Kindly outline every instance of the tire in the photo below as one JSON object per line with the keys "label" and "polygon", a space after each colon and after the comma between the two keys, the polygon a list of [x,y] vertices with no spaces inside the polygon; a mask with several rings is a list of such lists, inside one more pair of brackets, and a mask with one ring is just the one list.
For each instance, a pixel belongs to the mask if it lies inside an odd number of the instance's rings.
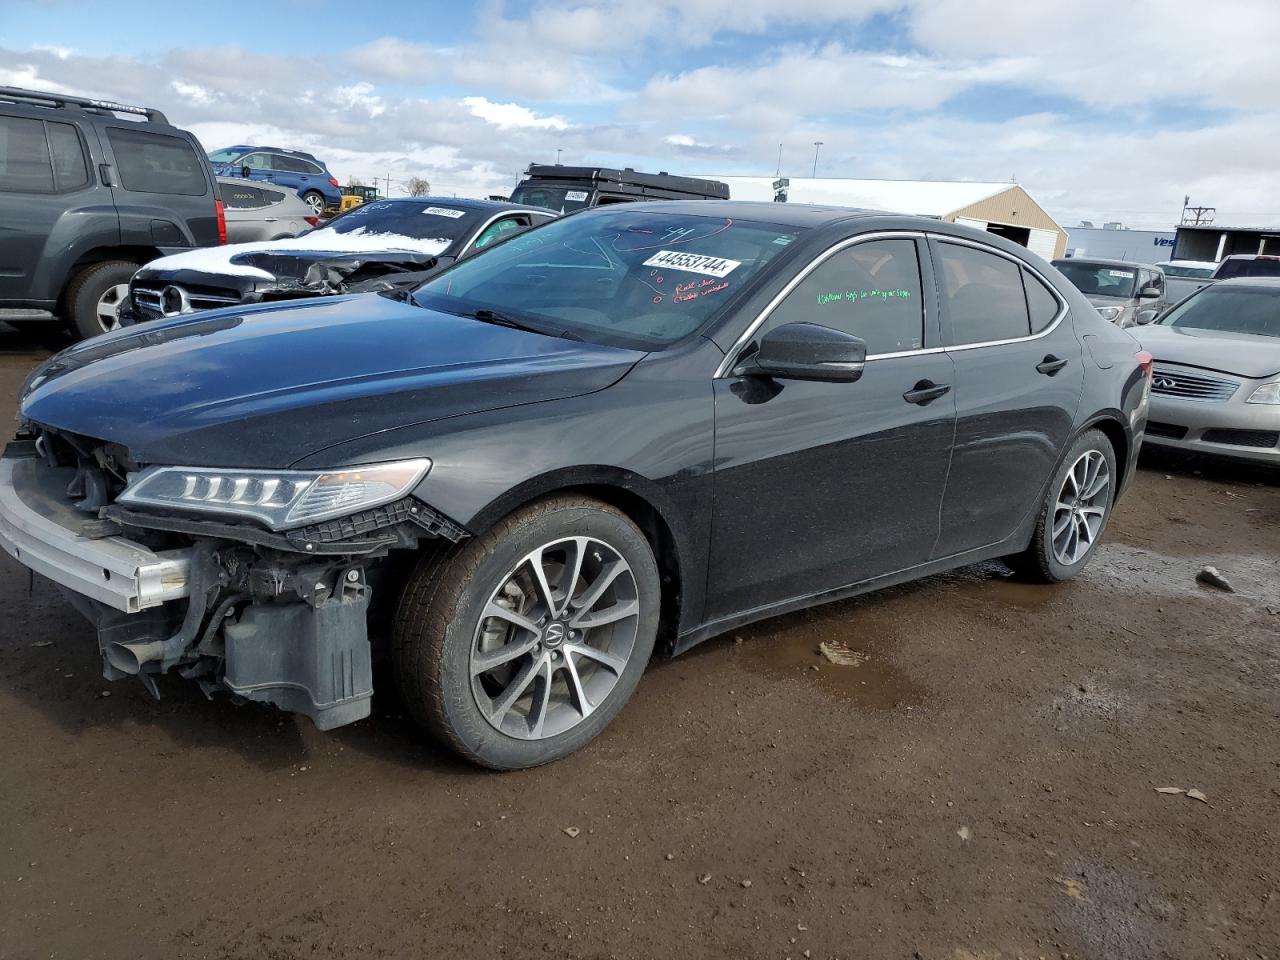
{"label": "tire", "polygon": [[112,296],[117,297],[114,306],[121,306],[127,298],[128,284],[139,265],[130,261],[112,260],[91,265],[78,272],[68,286],[65,297],[68,323],[73,333],[84,340],[118,328],[118,320],[108,321],[103,311],[114,305],[108,302]]}
{"label": "tire", "polygon": [[[394,670],[403,701],[414,720],[459,755],[479,765],[498,770],[524,769],[557,760],[579,749],[601,732],[630,698],[652,654],[659,622],[661,580],[646,536],[624,515],[607,504],[583,496],[561,495],[519,509],[479,537],[447,551],[424,557],[402,591],[393,627]],[[534,557],[543,571],[544,590],[535,579]],[[570,579],[575,583],[567,598],[565,586]]]}
{"label": "tire", "polygon": [[312,190],[305,192],[302,196],[303,201],[307,203],[312,209],[316,216],[322,216],[326,207],[326,202],[324,197],[320,192]]}
{"label": "tire", "polygon": [[[1050,485],[1030,544],[1026,551],[1005,561],[1028,579],[1046,583],[1058,583],[1073,577],[1085,567],[1104,533],[1114,501],[1117,472],[1115,453],[1109,439],[1100,430],[1090,429],[1072,443]],[[1098,463],[1105,467],[1105,472],[1093,470]],[[1085,490],[1079,491],[1079,484],[1084,484]]]}

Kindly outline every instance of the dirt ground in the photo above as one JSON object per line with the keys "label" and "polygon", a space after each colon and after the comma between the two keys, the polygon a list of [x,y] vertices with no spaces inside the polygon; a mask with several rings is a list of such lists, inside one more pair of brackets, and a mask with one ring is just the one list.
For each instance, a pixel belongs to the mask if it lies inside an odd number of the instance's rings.
{"label": "dirt ground", "polygon": [[[389,693],[377,696],[373,718],[326,735],[303,719],[202,697],[194,686],[168,679],[158,704],[136,683],[102,681],[91,631],[49,584],[0,556],[0,958],[128,958],[689,957],[1001,960],[1008,958],[1280,958],[1280,475],[1166,456],[1147,459],[1090,568],[1074,582],[1051,588],[1014,583],[996,563],[763,623],[651,668],[630,706],[589,749],[550,767],[502,776],[470,769],[418,737]],[[24,374],[44,352],[31,338],[0,334],[0,408],[9,410]],[[860,666],[836,667],[815,654],[819,641],[836,639],[867,658]],[[1201,565],[1212,562],[1237,588],[1230,595],[1194,583]],[[1208,801],[1155,791],[1157,787],[1197,788]]]}

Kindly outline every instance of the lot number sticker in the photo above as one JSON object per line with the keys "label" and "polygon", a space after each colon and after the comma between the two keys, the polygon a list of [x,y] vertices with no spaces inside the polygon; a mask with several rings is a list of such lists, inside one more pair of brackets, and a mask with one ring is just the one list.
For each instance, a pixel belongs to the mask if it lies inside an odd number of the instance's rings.
{"label": "lot number sticker", "polygon": [[721,278],[725,277],[739,266],[742,262],[714,256],[663,250],[644,261],[643,265],[683,271]]}
{"label": "lot number sticker", "polygon": [[567,191],[565,196],[567,201],[586,201],[588,195],[586,191]]}
{"label": "lot number sticker", "polygon": [[465,211],[449,208],[431,206],[422,209],[421,214],[440,216],[451,218],[459,218],[465,216]]}
{"label": "lot number sticker", "polygon": [[1108,269],[1106,272],[1108,276],[1124,279],[1131,279],[1135,276],[1134,272],[1114,269]]}

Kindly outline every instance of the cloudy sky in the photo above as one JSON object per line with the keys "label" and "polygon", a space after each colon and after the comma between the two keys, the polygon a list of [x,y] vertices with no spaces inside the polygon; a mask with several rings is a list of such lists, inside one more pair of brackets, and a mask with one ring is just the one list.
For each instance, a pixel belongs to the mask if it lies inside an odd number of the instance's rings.
{"label": "cloudy sky", "polygon": [[337,3],[330,0],[262,0],[249,4],[0,0],[0,82],[160,106],[211,150],[234,143],[269,143],[314,151],[342,178],[390,175],[394,185],[417,173],[443,194],[507,193],[529,161],[598,164],[709,174],[774,174],[781,142],[783,175],[811,175],[815,141],[822,141],[818,176],[998,180],[1017,178],[1066,226],[1082,218],[1164,228],[1177,220],[1185,193],[1196,203],[1218,206],[1218,222],[1280,224],[1280,4],[1272,0],[862,0],[567,0]]}

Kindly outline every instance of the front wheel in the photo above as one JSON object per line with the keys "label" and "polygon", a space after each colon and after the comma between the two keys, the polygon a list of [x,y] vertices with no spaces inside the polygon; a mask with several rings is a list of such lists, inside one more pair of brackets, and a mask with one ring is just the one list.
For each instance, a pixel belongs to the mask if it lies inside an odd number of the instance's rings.
{"label": "front wheel", "polygon": [[1079,436],[1071,446],[1051,484],[1029,547],[1022,553],[1007,560],[1014,569],[1034,579],[1049,583],[1061,582],[1075,575],[1086,565],[1105,529],[1114,499],[1118,476],[1114,451],[1110,441],[1100,430],[1092,429]]}
{"label": "front wheel", "polygon": [[647,539],[626,516],[608,505],[586,497],[559,496],[519,510],[481,536],[442,558],[427,558],[412,575],[402,595],[394,628],[395,670],[403,698],[413,718],[463,757],[493,769],[524,769],[564,757],[596,737],[630,698],[653,651],[659,620],[661,586],[657,566]]}

